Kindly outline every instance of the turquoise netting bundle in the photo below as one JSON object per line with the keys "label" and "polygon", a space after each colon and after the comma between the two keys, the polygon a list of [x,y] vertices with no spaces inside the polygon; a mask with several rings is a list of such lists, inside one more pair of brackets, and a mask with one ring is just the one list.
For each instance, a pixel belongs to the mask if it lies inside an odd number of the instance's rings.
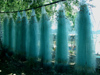
{"label": "turquoise netting bundle", "polygon": [[16,39],[15,34],[15,24],[14,20],[12,16],[12,14],[10,14],[10,16],[8,26],[8,39],[9,43],[8,44],[9,48],[8,46],[9,51],[14,52],[15,50],[15,37]]}
{"label": "turquoise netting bundle", "polygon": [[15,46],[16,50],[15,48],[15,54],[19,55],[20,53],[21,55],[21,16],[19,11],[17,14],[16,27],[15,25],[16,30],[15,28],[16,32],[15,31],[16,38],[16,42]]}
{"label": "turquoise netting bundle", "polygon": [[95,51],[93,37],[92,25],[91,18],[90,19],[91,13],[89,11],[88,5],[87,4],[84,4],[80,5],[80,10],[77,15],[76,24],[77,38],[76,43],[77,41],[77,45],[75,46],[77,46],[76,59],[76,70],[79,71],[89,72],[90,73],[95,71],[95,68],[96,64],[95,66],[96,62]]}
{"label": "turquoise netting bundle", "polygon": [[58,12],[58,22],[57,35],[57,42],[56,46],[57,44],[56,52],[55,65],[57,67],[54,67],[58,70],[62,70],[66,68],[63,67],[67,67],[68,63],[68,54],[69,56],[68,47],[68,31],[70,24],[68,18],[66,18],[65,13],[63,6],[61,6]]}
{"label": "turquoise netting bundle", "polygon": [[39,40],[38,41],[39,37],[39,27],[37,19],[35,14],[35,10],[33,8],[32,12],[31,17],[29,24],[29,38],[30,42],[29,40],[29,45],[28,58],[32,60],[37,61],[38,60],[39,50],[39,44],[38,46]]}
{"label": "turquoise netting bundle", "polygon": [[2,38],[3,36],[3,41],[2,42],[5,48],[8,48],[8,32],[7,34],[8,30],[7,32],[8,28],[8,17],[6,13],[3,21],[3,34]]}
{"label": "turquoise netting bundle", "polygon": [[51,26],[50,28],[50,22],[47,14],[46,13],[45,9],[46,8],[42,7],[42,15],[40,21],[40,57],[41,61],[44,65],[45,66],[46,65],[47,66],[51,65],[52,58],[51,53],[51,48],[50,45],[51,47],[50,42],[51,41],[53,40],[50,40],[50,30]]}
{"label": "turquoise netting bundle", "polygon": [[24,10],[23,13],[21,24],[21,56],[26,58],[27,56],[27,52],[26,54],[28,47],[27,48],[28,44],[28,40],[30,40],[26,38],[28,38],[28,34],[27,34],[29,26],[28,28],[29,25],[28,24],[27,15],[26,17],[26,12]]}

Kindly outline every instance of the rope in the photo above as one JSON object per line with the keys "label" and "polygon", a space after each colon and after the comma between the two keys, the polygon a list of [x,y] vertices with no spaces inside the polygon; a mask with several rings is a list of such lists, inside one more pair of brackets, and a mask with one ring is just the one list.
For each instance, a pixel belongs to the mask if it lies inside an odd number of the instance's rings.
{"label": "rope", "polygon": [[40,6],[27,9],[23,10],[16,11],[8,12],[1,12],[0,10],[0,13],[15,13],[24,11],[28,11],[34,9],[41,8],[41,7],[50,5],[58,3],[63,1],[67,1],[65,0],[61,0],[59,1],[53,2],[48,4],[40,5]]}

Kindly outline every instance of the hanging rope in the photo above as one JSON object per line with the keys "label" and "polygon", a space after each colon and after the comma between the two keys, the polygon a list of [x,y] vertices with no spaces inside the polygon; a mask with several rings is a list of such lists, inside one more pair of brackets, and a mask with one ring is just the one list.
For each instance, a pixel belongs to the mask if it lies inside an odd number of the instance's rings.
{"label": "hanging rope", "polygon": [[42,6],[46,6],[58,3],[58,2],[67,1],[65,0],[61,0],[59,1],[53,2],[48,4],[40,5],[40,6],[27,9],[23,10],[16,11],[8,12],[1,12],[0,10],[0,13],[15,13],[19,12],[26,11],[34,9],[41,8]]}

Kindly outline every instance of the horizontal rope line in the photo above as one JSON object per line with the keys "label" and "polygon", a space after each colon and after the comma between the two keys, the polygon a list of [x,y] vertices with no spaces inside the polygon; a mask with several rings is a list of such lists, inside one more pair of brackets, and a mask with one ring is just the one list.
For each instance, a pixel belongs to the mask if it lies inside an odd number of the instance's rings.
{"label": "horizontal rope line", "polygon": [[40,6],[27,9],[23,10],[16,11],[8,12],[0,12],[1,13],[14,13],[19,12],[26,11],[34,9],[41,8],[42,6],[46,6],[54,4],[60,2],[65,1],[67,0],[62,0],[54,2],[47,4],[45,4]]}

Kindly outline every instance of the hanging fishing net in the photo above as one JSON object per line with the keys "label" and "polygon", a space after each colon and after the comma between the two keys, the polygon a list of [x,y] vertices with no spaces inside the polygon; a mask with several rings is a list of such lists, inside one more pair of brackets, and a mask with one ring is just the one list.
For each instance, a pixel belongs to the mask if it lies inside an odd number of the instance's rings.
{"label": "hanging fishing net", "polygon": [[8,18],[7,14],[5,14],[3,22],[3,44],[4,48],[7,48],[8,46],[8,34],[7,32],[8,28],[7,30],[8,26]]}
{"label": "hanging fishing net", "polygon": [[9,46],[9,51],[14,52],[15,50],[15,25],[14,20],[11,13],[10,16],[8,26],[8,34]]}
{"label": "hanging fishing net", "polygon": [[56,69],[60,70],[58,69],[63,69],[65,68],[63,67],[68,65],[68,53],[69,55],[68,50],[68,31],[70,24],[68,18],[66,18],[63,6],[61,6],[58,12],[58,23],[57,36],[57,43],[56,56],[55,60],[56,68]]}
{"label": "hanging fishing net", "polygon": [[16,50],[15,50],[17,55],[22,53],[20,52],[21,50],[21,16],[19,12],[17,14],[16,27],[15,26],[16,30],[15,28],[16,32],[15,33],[16,37],[16,41],[15,39],[16,43],[15,45],[17,46],[15,46]]}
{"label": "hanging fishing net", "polygon": [[28,37],[28,22],[27,18],[26,13],[24,10],[23,13],[21,24],[21,56],[26,58],[27,54],[26,53],[28,49],[28,43],[29,45],[28,40],[29,40]]}
{"label": "hanging fishing net", "polygon": [[89,9],[87,5],[85,4],[84,4],[80,6],[80,11],[78,13],[76,23],[77,38],[77,42],[76,40],[77,44],[77,48],[76,57],[76,69],[80,71],[83,71],[94,72],[95,68],[95,61],[96,63],[95,57],[95,53],[93,39],[92,29],[92,25],[91,18],[90,19],[91,13],[90,14]]}
{"label": "hanging fishing net", "polygon": [[28,58],[30,59],[34,59],[32,60],[37,61],[38,57],[38,51],[39,53],[38,48],[39,50],[38,46],[39,48],[38,43],[38,37],[39,39],[38,32],[39,34],[38,27],[38,22],[35,14],[35,10],[33,8],[32,12],[31,17],[29,24],[29,38],[30,42],[29,40],[29,45]]}
{"label": "hanging fishing net", "polygon": [[51,52],[51,46],[50,48],[51,44],[50,46],[50,41],[53,41],[49,39],[51,38],[50,35],[50,28],[51,28],[49,19],[47,15],[44,7],[42,7],[42,16],[40,22],[41,23],[40,26],[40,55],[41,61],[45,64],[51,64],[51,57],[52,59]]}

